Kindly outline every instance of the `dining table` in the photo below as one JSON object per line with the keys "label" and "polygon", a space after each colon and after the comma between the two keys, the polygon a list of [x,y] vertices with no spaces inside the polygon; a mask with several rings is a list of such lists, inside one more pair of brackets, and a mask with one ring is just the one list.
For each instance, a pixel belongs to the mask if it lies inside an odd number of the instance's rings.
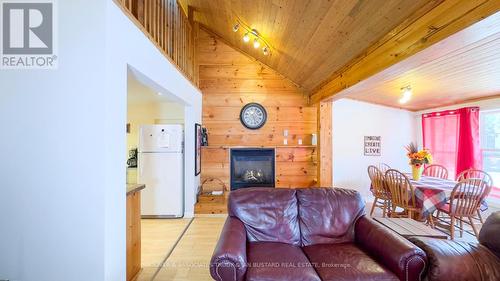
{"label": "dining table", "polygon": [[[417,181],[412,178],[411,174],[407,174],[409,180],[413,187],[415,192],[416,206],[421,209],[420,214],[422,218],[426,218],[435,211],[446,204],[451,197],[452,192],[457,183],[457,181],[435,177],[423,176]],[[482,202],[481,210],[487,209],[486,201]]]}

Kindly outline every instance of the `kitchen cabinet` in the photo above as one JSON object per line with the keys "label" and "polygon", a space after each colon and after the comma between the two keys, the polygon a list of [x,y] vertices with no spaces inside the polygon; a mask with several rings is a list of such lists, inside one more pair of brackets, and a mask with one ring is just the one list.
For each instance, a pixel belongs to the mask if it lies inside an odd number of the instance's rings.
{"label": "kitchen cabinet", "polygon": [[141,194],[140,190],[145,187],[138,185],[133,185],[135,187],[127,186],[126,209],[126,278],[128,281],[137,279],[136,278],[141,269]]}

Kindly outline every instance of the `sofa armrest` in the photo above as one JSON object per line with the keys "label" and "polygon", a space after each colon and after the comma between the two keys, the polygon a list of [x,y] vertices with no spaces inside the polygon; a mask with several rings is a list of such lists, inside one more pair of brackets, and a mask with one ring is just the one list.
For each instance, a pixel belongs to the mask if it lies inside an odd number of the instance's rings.
{"label": "sofa armrest", "polygon": [[218,281],[239,281],[243,280],[246,272],[247,266],[246,243],[247,243],[245,226],[240,220],[234,217],[228,217],[222,230],[220,237],[213,254],[210,265],[210,273],[213,278]]}
{"label": "sofa armrest", "polygon": [[423,280],[427,261],[425,253],[419,248],[404,238],[393,232],[382,225],[364,216],[356,221],[355,230],[355,240],[357,245],[364,250],[379,262],[384,265],[399,277],[399,279],[408,281],[412,280]]}
{"label": "sofa armrest", "polygon": [[472,243],[430,238],[418,237],[414,237],[409,240],[426,252],[429,263],[427,276],[429,281],[468,280],[472,281],[477,280],[500,280],[500,259],[484,246],[477,243]]}

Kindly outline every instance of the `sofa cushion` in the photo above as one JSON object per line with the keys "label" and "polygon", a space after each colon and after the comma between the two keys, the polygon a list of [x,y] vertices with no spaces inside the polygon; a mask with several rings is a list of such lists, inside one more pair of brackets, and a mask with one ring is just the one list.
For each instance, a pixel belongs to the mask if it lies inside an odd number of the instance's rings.
{"label": "sofa cushion", "polygon": [[295,189],[257,188],[245,188],[230,192],[228,210],[230,216],[234,216],[241,220],[245,226],[247,234],[247,238],[249,242],[261,242],[265,241],[286,243],[296,245],[300,245],[300,232],[298,220],[298,211],[296,193]]}
{"label": "sofa cushion", "polygon": [[482,245],[474,242],[456,241],[423,237],[413,237],[409,240],[424,251],[428,257],[429,263],[426,276],[428,281],[468,280],[466,281],[500,280],[500,260],[489,249]]}
{"label": "sofa cushion", "polygon": [[317,244],[341,243],[354,241],[354,228],[355,222],[360,216],[364,214],[364,202],[358,192],[351,190],[332,188],[309,188],[307,189],[297,189],[297,196],[299,204],[299,219],[302,236],[302,245],[305,246]]}
{"label": "sofa cushion", "polygon": [[391,280],[400,280],[397,276],[389,270],[378,263],[367,254],[352,243],[335,244],[319,244],[303,247],[303,249],[310,261],[314,266],[321,279],[325,281],[334,280],[382,280],[386,281]]}
{"label": "sofa cushion", "polygon": [[483,225],[480,232],[479,237],[479,242],[490,250],[500,259],[500,239],[497,238],[500,232],[500,210],[491,214],[487,219]]}
{"label": "sofa cushion", "polygon": [[288,281],[319,281],[321,280],[300,247],[282,243],[268,242],[255,242],[248,244],[247,251],[248,267],[246,277],[246,281],[262,281],[266,280],[271,281],[279,280]]}

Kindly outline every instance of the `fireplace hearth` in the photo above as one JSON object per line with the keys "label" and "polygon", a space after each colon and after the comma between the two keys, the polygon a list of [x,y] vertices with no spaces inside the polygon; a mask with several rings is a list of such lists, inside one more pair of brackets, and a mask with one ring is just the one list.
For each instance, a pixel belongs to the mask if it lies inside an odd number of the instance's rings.
{"label": "fireplace hearth", "polygon": [[231,155],[230,168],[230,186],[232,190],[249,187],[275,187],[275,149],[259,148],[234,148],[230,150]]}

